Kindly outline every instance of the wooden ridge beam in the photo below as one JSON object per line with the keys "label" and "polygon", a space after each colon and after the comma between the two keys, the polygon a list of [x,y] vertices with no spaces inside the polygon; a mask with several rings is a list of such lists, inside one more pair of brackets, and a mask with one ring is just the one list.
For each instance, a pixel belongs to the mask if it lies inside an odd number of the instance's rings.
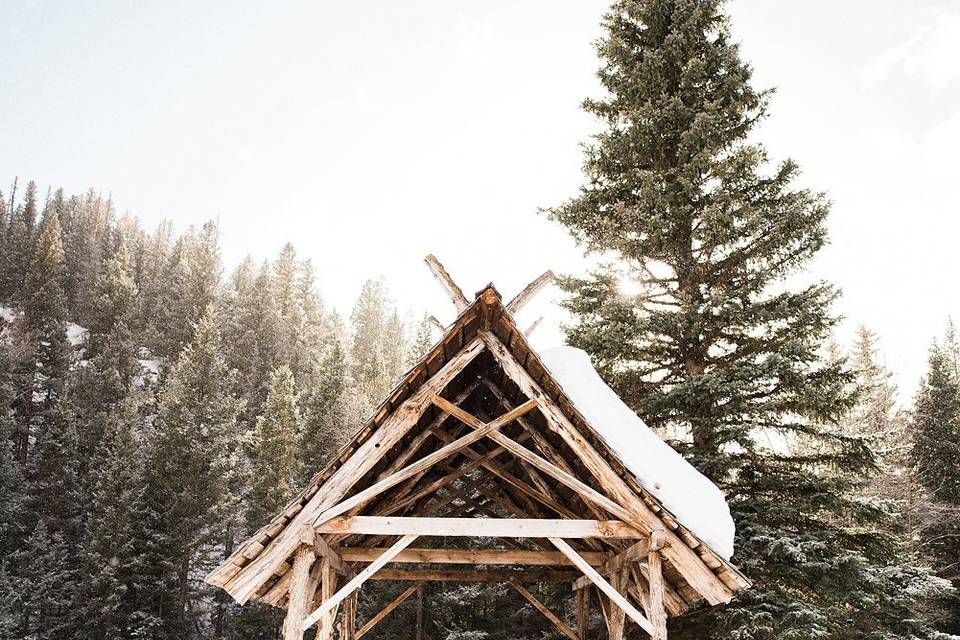
{"label": "wooden ridge beam", "polygon": [[[575,566],[565,555],[558,551],[512,550],[492,549],[456,549],[406,548],[392,560],[396,563],[425,564],[460,564],[538,566]],[[355,547],[341,549],[341,556],[345,561],[356,562],[368,562],[374,560],[388,549],[382,548]],[[609,559],[609,554],[601,552],[581,552],[581,556],[593,566],[602,566]]]}
{"label": "wooden ridge beam", "polygon": [[480,518],[348,516],[341,516],[322,522],[315,527],[318,533],[351,533],[367,535],[401,535],[469,537],[547,538],[560,536],[567,538],[641,538],[645,535],[632,526],[620,521],[577,520],[567,519],[506,519]]}

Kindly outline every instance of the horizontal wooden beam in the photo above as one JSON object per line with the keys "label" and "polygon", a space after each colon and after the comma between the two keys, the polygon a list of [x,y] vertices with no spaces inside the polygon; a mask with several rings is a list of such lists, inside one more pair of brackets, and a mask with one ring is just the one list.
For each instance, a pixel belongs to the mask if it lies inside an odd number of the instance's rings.
{"label": "horizontal wooden beam", "polygon": [[520,570],[490,569],[449,569],[397,568],[388,567],[381,570],[372,576],[370,580],[459,582],[508,582],[515,580],[522,582],[550,582],[569,583],[581,574],[575,572],[540,569]]}
{"label": "horizontal wooden beam", "polygon": [[[575,566],[565,555],[558,551],[512,550],[490,549],[449,549],[407,548],[394,558],[393,562],[398,563],[425,564],[432,563],[484,565],[526,565],[549,566]],[[342,548],[340,554],[343,560],[351,562],[370,562],[381,556],[388,549],[380,548],[357,547],[359,548]],[[602,552],[582,552],[581,556],[593,566],[602,566],[610,556]]]}
{"label": "horizontal wooden beam", "polygon": [[316,526],[318,533],[345,533],[371,535],[403,535],[527,538],[644,538],[644,534],[631,526],[615,520],[523,519],[391,517],[370,516],[349,516],[333,518]]}

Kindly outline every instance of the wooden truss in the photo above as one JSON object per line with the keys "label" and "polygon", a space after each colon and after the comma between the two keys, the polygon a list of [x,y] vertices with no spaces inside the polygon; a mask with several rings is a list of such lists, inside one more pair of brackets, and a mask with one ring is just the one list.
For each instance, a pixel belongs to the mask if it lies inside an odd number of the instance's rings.
{"label": "wooden truss", "polygon": [[[505,305],[490,284],[471,303],[433,255],[426,262],[460,314],[431,352],[409,372],[361,431],[285,510],[248,540],[206,579],[243,603],[252,598],[285,608],[284,640],[301,640],[306,629],[316,625],[318,639],[360,639],[429,581],[500,581],[510,585],[570,640],[586,639],[591,593],[599,600],[610,639],[621,640],[628,620],[657,640],[665,640],[667,615],[682,615],[697,600],[719,605],[750,583],[681,525],[628,473],[582,418],[527,344],[512,316],[554,276],[547,271]],[[412,583],[399,596],[357,629],[357,594],[367,580],[398,580]],[[524,586],[536,582],[570,583],[576,602],[576,626],[569,626]],[[450,543],[464,537],[490,540],[489,548],[435,547],[429,543],[440,536]]]}

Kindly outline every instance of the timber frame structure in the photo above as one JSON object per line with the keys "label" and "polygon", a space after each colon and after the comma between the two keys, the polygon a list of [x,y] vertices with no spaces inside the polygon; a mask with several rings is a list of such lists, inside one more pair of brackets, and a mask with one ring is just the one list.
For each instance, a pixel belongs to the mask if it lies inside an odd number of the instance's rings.
{"label": "timber frame structure", "polygon": [[[622,640],[628,618],[656,640],[665,640],[667,615],[679,616],[700,600],[712,605],[728,602],[734,592],[749,586],[747,578],[695,536],[638,482],[583,418],[528,344],[526,333],[517,328],[513,315],[554,276],[547,271],[505,305],[493,285],[485,286],[471,303],[433,255],[425,260],[456,307],[459,317],[443,331],[443,337],[405,376],[336,458],[277,516],[246,541],[205,579],[242,604],[253,598],[286,609],[283,640],[302,640],[307,629],[317,624],[317,640],[329,640],[336,630],[343,640],[358,640],[427,581],[502,581],[512,586],[571,640],[586,640],[591,593],[597,595],[610,640]],[[356,600],[359,587],[368,579],[408,581],[409,587],[361,628],[356,629]],[[539,581],[568,582],[576,595],[576,630],[568,626],[523,585]],[[412,543],[442,536],[447,544],[465,537],[489,539],[491,548],[472,549]]]}

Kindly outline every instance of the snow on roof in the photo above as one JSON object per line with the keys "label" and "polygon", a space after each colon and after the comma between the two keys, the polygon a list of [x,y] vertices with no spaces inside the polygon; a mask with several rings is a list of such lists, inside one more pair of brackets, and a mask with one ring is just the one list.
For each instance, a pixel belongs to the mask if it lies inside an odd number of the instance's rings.
{"label": "snow on roof", "polygon": [[624,465],[678,520],[727,561],[732,557],[735,528],[726,500],[719,488],[697,470],[647,426],[603,381],[593,367],[587,354],[582,350],[567,346],[551,348],[540,355],[541,359],[578,410]]}

